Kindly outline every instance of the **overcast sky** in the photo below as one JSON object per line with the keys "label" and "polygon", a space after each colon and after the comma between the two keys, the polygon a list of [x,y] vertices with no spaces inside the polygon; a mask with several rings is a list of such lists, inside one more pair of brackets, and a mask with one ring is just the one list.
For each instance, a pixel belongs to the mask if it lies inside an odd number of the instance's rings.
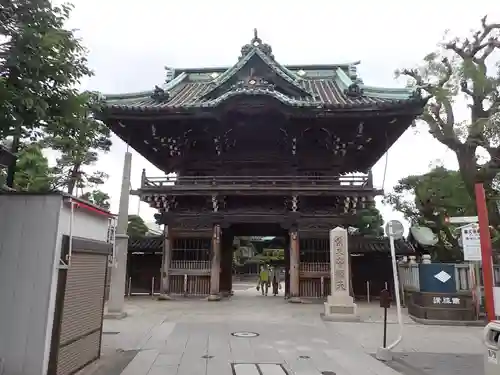
{"label": "overcast sky", "polygon": [[[148,90],[164,82],[164,66],[181,68],[194,67],[230,66],[236,62],[242,46],[252,40],[254,27],[258,29],[261,39],[272,46],[275,57],[281,64],[327,64],[362,60],[357,71],[367,85],[397,87],[405,84],[394,80],[394,69],[414,66],[428,53],[434,50],[447,28],[455,34],[463,34],[478,26],[481,16],[488,14],[491,20],[500,20],[500,8],[495,0],[458,1],[446,0],[422,0],[418,2],[387,0],[328,1],[324,0],[293,1],[273,0],[234,1],[222,0],[185,0],[181,1],[151,0],[134,1],[120,0],[72,0],[75,6],[70,23],[71,27],[79,29],[78,34],[89,51],[89,63],[96,75],[83,84],[83,88],[110,94]],[[427,172],[430,164],[440,159],[447,167],[456,168],[455,155],[434,140],[423,126],[417,131],[409,129],[374,167],[375,183],[389,192],[401,177]],[[125,144],[114,136],[112,151],[100,158],[98,168],[111,176],[103,189],[112,196],[112,211],[117,212]],[[133,155],[132,188],[139,187],[141,170],[145,168],[149,176],[164,175],[134,151]],[[402,217],[389,208],[378,205],[386,220]],[[146,221],[152,220],[153,210],[142,202],[140,212]],[[138,198],[131,197],[130,213],[138,213]],[[384,178],[386,159],[387,170]]]}

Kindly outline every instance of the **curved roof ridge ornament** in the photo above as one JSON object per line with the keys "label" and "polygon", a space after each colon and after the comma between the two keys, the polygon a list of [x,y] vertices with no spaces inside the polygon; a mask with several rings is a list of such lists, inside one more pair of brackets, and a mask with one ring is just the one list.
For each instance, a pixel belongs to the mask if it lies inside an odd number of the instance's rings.
{"label": "curved roof ridge ornament", "polygon": [[245,44],[241,49],[241,54],[240,59],[244,58],[247,55],[254,49],[258,49],[263,53],[269,57],[274,60],[274,56],[272,53],[272,48],[269,44],[263,43],[261,38],[258,35],[258,33],[257,28],[254,28],[254,36],[250,42],[249,44]]}
{"label": "curved roof ridge ornament", "polygon": [[254,36],[251,42],[252,45],[256,47],[261,44],[262,44],[262,40],[258,37],[258,32],[257,28],[254,28]]}

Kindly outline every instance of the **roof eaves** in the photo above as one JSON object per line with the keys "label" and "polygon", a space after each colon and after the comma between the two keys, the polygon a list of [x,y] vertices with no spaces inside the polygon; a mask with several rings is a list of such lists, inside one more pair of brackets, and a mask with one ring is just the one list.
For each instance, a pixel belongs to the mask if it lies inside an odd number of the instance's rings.
{"label": "roof eaves", "polygon": [[[363,91],[363,96],[376,99],[401,100],[408,100],[412,98],[415,94],[415,90],[407,88],[388,88],[369,86],[363,84],[359,84],[359,86]],[[336,81],[341,89],[348,89],[350,85],[354,84],[356,83],[347,75],[343,69],[337,67],[336,74]]]}

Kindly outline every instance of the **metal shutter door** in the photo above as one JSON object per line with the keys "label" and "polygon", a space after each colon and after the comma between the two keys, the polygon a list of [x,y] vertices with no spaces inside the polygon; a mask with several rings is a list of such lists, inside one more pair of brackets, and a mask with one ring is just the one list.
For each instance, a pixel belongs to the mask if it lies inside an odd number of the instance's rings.
{"label": "metal shutter door", "polygon": [[107,259],[106,255],[87,252],[76,252],[72,253],[71,265],[68,269],[63,308],[57,371],[57,375],[69,375],[99,357],[102,322],[102,311],[104,300]]}

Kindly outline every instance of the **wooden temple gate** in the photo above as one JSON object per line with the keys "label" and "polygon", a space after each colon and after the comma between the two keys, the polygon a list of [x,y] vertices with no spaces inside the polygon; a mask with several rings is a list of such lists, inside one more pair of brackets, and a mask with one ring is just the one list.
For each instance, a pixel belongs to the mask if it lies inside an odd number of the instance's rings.
{"label": "wooden temple gate", "polygon": [[329,230],[338,226],[357,226],[363,213],[374,217],[375,197],[384,193],[374,186],[371,167],[423,111],[426,102],[419,89],[388,89],[365,86],[357,73],[357,63],[325,65],[284,66],[277,62],[270,46],[262,41],[255,31],[253,40],[243,46],[237,64],[225,69],[204,68],[169,70],[168,83],[138,94],[107,95],[99,117],[118,135],[165,173],[163,177],[147,177],[143,170],[140,188],[133,192],[158,211],[157,222],[167,226],[165,249],[166,259],[161,267],[161,294],[209,295],[212,301],[230,290],[230,233],[237,225],[246,230],[242,236],[267,234],[247,229],[256,225],[266,231],[270,225],[275,233],[286,236],[285,261],[288,269],[285,289],[291,300],[303,297],[324,297],[329,291],[327,254]]}

